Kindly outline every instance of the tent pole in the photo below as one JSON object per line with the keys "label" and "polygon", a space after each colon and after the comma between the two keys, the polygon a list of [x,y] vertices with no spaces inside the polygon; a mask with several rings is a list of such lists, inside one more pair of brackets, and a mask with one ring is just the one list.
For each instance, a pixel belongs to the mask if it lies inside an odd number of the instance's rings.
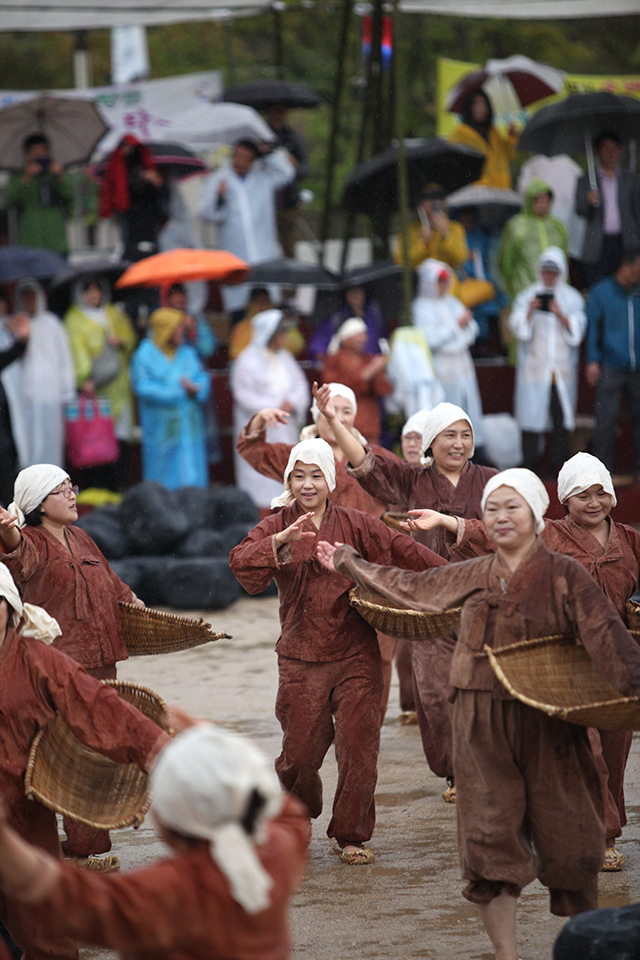
{"label": "tent pole", "polygon": [[87,30],[79,30],[75,32],[75,46],[73,58],[74,86],[77,89],[88,89],[91,84],[91,75],[90,55],[87,44]]}
{"label": "tent pole", "polygon": [[408,255],[408,238],[407,234],[409,218],[408,209],[408,178],[405,146],[404,107],[404,68],[400,29],[401,24],[398,0],[394,0],[393,9],[394,38],[393,45],[393,57],[397,58],[395,62],[395,134],[398,145],[398,184],[400,237],[403,272],[403,315],[400,321],[405,325],[411,325],[412,278]]}
{"label": "tent pole", "polygon": [[352,0],[343,0],[342,7],[342,17],[340,29],[333,97],[332,122],[326,162],[324,207],[320,233],[321,249],[321,262],[324,262],[325,246],[328,238],[333,194],[338,136],[344,81],[345,63],[350,29],[352,5]]}
{"label": "tent pole", "polygon": [[283,39],[281,10],[283,5],[280,0],[273,0],[271,7],[274,24],[274,38],[276,77],[279,81],[284,79],[284,60]]}

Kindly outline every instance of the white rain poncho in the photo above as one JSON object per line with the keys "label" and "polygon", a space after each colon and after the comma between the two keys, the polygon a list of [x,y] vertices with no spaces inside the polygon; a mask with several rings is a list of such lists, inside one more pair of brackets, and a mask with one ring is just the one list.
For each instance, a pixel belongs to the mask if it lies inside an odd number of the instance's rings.
{"label": "white rain poncho", "polygon": [[355,317],[351,317],[343,322],[329,342],[327,350],[327,355],[335,355],[338,351],[345,340],[363,333],[368,333],[368,329],[366,323],[361,318]]}
{"label": "white rain poncho", "polygon": [[469,456],[472,457],[475,451],[475,433],[473,423],[469,415],[460,407],[451,403],[444,402],[439,404],[431,410],[425,422],[422,434],[422,445],[423,455],[421,459],[423,466],[429,466],[433,461],[433,457],[426,454],[435,438],[444,430],[460,420],[466,420],[471,429],[473,442],[471,451]]}
{"label": "white rain poncho", "polygon": [[584,452],[580,452],[565,462],[558,475],[557,486],[558,500],[563,504],[571,497],[587,490],[594,485],[601,485],[606,493],[610,494],[612,498],[612,507],[616,506],[617,500],[611,474],[600,460],[592,455]]}
{"label": "white rain poncho", "polygon": [[[587,327],[584,298],[566,282],[567,266],[565,254],[559,247],[548,247],[539,257],[536,268],[536,281],[521,291],[515,299],[509,319],[509,327],[517,342],[517,357],[514,412],[521,430],[541,433],[551,429],[550,407],[552,383],[555,385],[562,410],[564,427],[568,430],[574,429],[577,398],[579,351]],[[552,293],[555,301],[569,323],[568,330],[551,311],[535,311],[529,320],[528,314],[530,303],[539,293]],[[556,264],[559,275],[555,285],[547,289],[542,282],[541,265],[545,260]]]}
{"label": "white rain poncho", "polygon": [[252,329],[252,337],[251,342],[255,347],[266,348],[278,329],[283,317],[283,312],[278,309],[269,309],[255,314],[251,321]]}
{"label": "white rain poncho", "polygon": [[[164,826],[180,834],[209,841],[211,857],[227,879],[232,897],[250,914],[256,914],[271,906],[269,892],[273,882],[259,860],[257,849],[266,839],[266,824],[281,811],[284,796],[271,762],[264,753],[247,740],[206,723],[190,728],[164,748],[151,774],[151,790],[154,812]],[[247,813],[255,790],[265,802],[256,817],[254,834],[248,834],[241,822]]]}
{"label": "white rain poncho", "polygon": [[481,507],[484,513],[487,500],[491,493],[503,486],[512,488],[525,500],[531,509],[536,523],[536,533],[540,534],[544,529],[544,516],[549,505],[549,497],[542,481],[530,470],[523,468],[511,468],[495,475],[488,481],[484,488],[481,503]]}
{"label": "white rain poncho", "polygon": [[321,438],[315,438],[302,441],[292,448],[284,474],[285,491],[278,497],[274,498],[271,502],[271,509],[285,506],[294,499],[291,491],[290,476],[297,461],[307,464],[316,464],[324,474],[330,493],[336,488],[335,460],[333,452],[329,444]]}
{"label": "white rain poncho", "polygon": [[12,609],[11,622],[15,629],[21,621],[20,635],[29,638],[33,638],[50,645],[56,637],[61,636],[61,630],[57,621],[46,612],[42,607],[28,603],[23,603],[15,583],[8,569],[4,564],[0,564],[0,598],[5,598]]}
{"label": "white rain poncho", "polygon": [[[462,327],[459,323],[468,310],[460,300],[449,292],[453,278],[453,273],[447,264],[428,258],[418,268],[418,295],[412,305],[413,325],[423,331],[432,353],[436,375],[444,390],[445,400],[466,408],[470,413],[476,426],[478,446],[482,446],[484,441],[481,435],[482,405],[474,366],[469,349],[479,335],[476,321],[472,319]],[[441,296],[438,286],[438,278],[445,273],[447,277],[447,291]]]}
{"label": "white rain poncho", "polygon": [[60,467],[52,464],[35,464],[20,471],[15,481],[14,488],[14,500],[9,506],[8,511],[11,516],[16,517],[20,528],[25,526],[25,515],[30,513],[37,508],[50,493],[66,480],[70,479],[68,473]]}
{"label": "white rain poncho", "polygon": [[397,327],[391,338],[389,359],[386,368],[386,374],[395,387],[393,393],[385,398],[385,408],[389,413],[410,416],[422,409],[431,409],[445,399],[445,391],[436,376],[431,352],[426,338],[422,330],[416,327]]}

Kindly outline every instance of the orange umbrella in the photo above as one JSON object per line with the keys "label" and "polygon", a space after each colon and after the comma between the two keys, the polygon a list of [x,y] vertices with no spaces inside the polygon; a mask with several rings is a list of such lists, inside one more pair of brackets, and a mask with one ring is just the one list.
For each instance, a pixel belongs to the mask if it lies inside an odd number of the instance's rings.
{"label": "orange umbrella", "polygon": [[164,286],[172,283],[202,280],[214,280],[227,284],[239,284],[247,279],[249,272],[249,264],[229,252],[222,250],[176,249],[154,255],[137,262],[127,269],[116,283],[116,287],[139,286]]}

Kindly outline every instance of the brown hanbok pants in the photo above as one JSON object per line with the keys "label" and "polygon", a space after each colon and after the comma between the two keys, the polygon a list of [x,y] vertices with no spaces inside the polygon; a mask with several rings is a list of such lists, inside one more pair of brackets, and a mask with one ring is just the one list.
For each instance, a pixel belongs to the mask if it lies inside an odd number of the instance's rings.
{"label": "brown hanbok pants", "polygon": [[626,766],[633,739],[633,732],[624,730],[614,731],[606,731],[589,728],[588,733],[594,757],[600,778],[604,802],[606,833],[606,847],[613,847],[627,822],[624,793],[624,778]]}
{"label": "brown hanbok pants", "polygon": [[413,676],[411,662],[410,643],[381,633],[377,632],[378,641],[382,658],[383,686],[381,718],[383,724],[387,710],[392,679],[392,669],[394,662],[398,673],[399,687],[400,710],[406,712],[415,710],[413,686]]}
{"label": "brown hanbok pants", "polygon": [[558,916],[568,916],[597,907],[597,877],[604,858],[605,830],[600,781],[585,728],[559,721],[518,701],[494,699],[490,691],[458,690],[454,704],[454,741],[459,845],[463,878],[469,881],[463,895],[474,903],[488,903],[505,889],[515,897],[536,877],[550,890],[550,910]]}
{"label": "brown hanbok pants", "polygon": [[457,640],[455,632],[434,640],[410,642],[415,708],[424,752],[429,766],[434,775],[444,778],[453,778],[452,707],[449,698],[451,692],[450,679],[452,659]]}
{"label": "brown hanbok pants", "polygon": [[319,771],[331,744],[335,741],[338,781],[333,804],[333,814],[326,833],[342,847],[348,843],[361,843],[371,838],[375,823],[375,792],[380,736],[380,714],[382,690],[382,672],[379,650],[364,649],[352,657],[336,661],[311,662],[278,656],[279,685],[276,703],[276,716],[283,730],[282,751],[275,764],[276,771],[285,789],[305,804],[311,818],[317,818],[322,810],[322,784]]}

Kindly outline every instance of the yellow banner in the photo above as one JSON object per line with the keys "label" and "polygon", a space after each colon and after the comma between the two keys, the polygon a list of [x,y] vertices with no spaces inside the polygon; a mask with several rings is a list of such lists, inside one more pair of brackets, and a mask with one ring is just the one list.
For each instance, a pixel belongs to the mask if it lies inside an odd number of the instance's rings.
{"label": "yellow banner", "polygon": [[[520,130],[535,112],[543,106],[562,99],[574,93],[604,90],[613,93],[640,98],[640,76],[634,75],[624,76],[574,75],[567,74],[564,90],[558,95],[538,102],[525,109],[521,108],[510,85],[493,78],[485,87],[494,108],[494,122],[498,128],[504,129],[513,124]],[[439,58],[437,72],[437,133],[442,136],[447,136],[459,122],[458,116],[447,111],[445,106],[448,93],[467,74],[481,69],[481,64]]]}

